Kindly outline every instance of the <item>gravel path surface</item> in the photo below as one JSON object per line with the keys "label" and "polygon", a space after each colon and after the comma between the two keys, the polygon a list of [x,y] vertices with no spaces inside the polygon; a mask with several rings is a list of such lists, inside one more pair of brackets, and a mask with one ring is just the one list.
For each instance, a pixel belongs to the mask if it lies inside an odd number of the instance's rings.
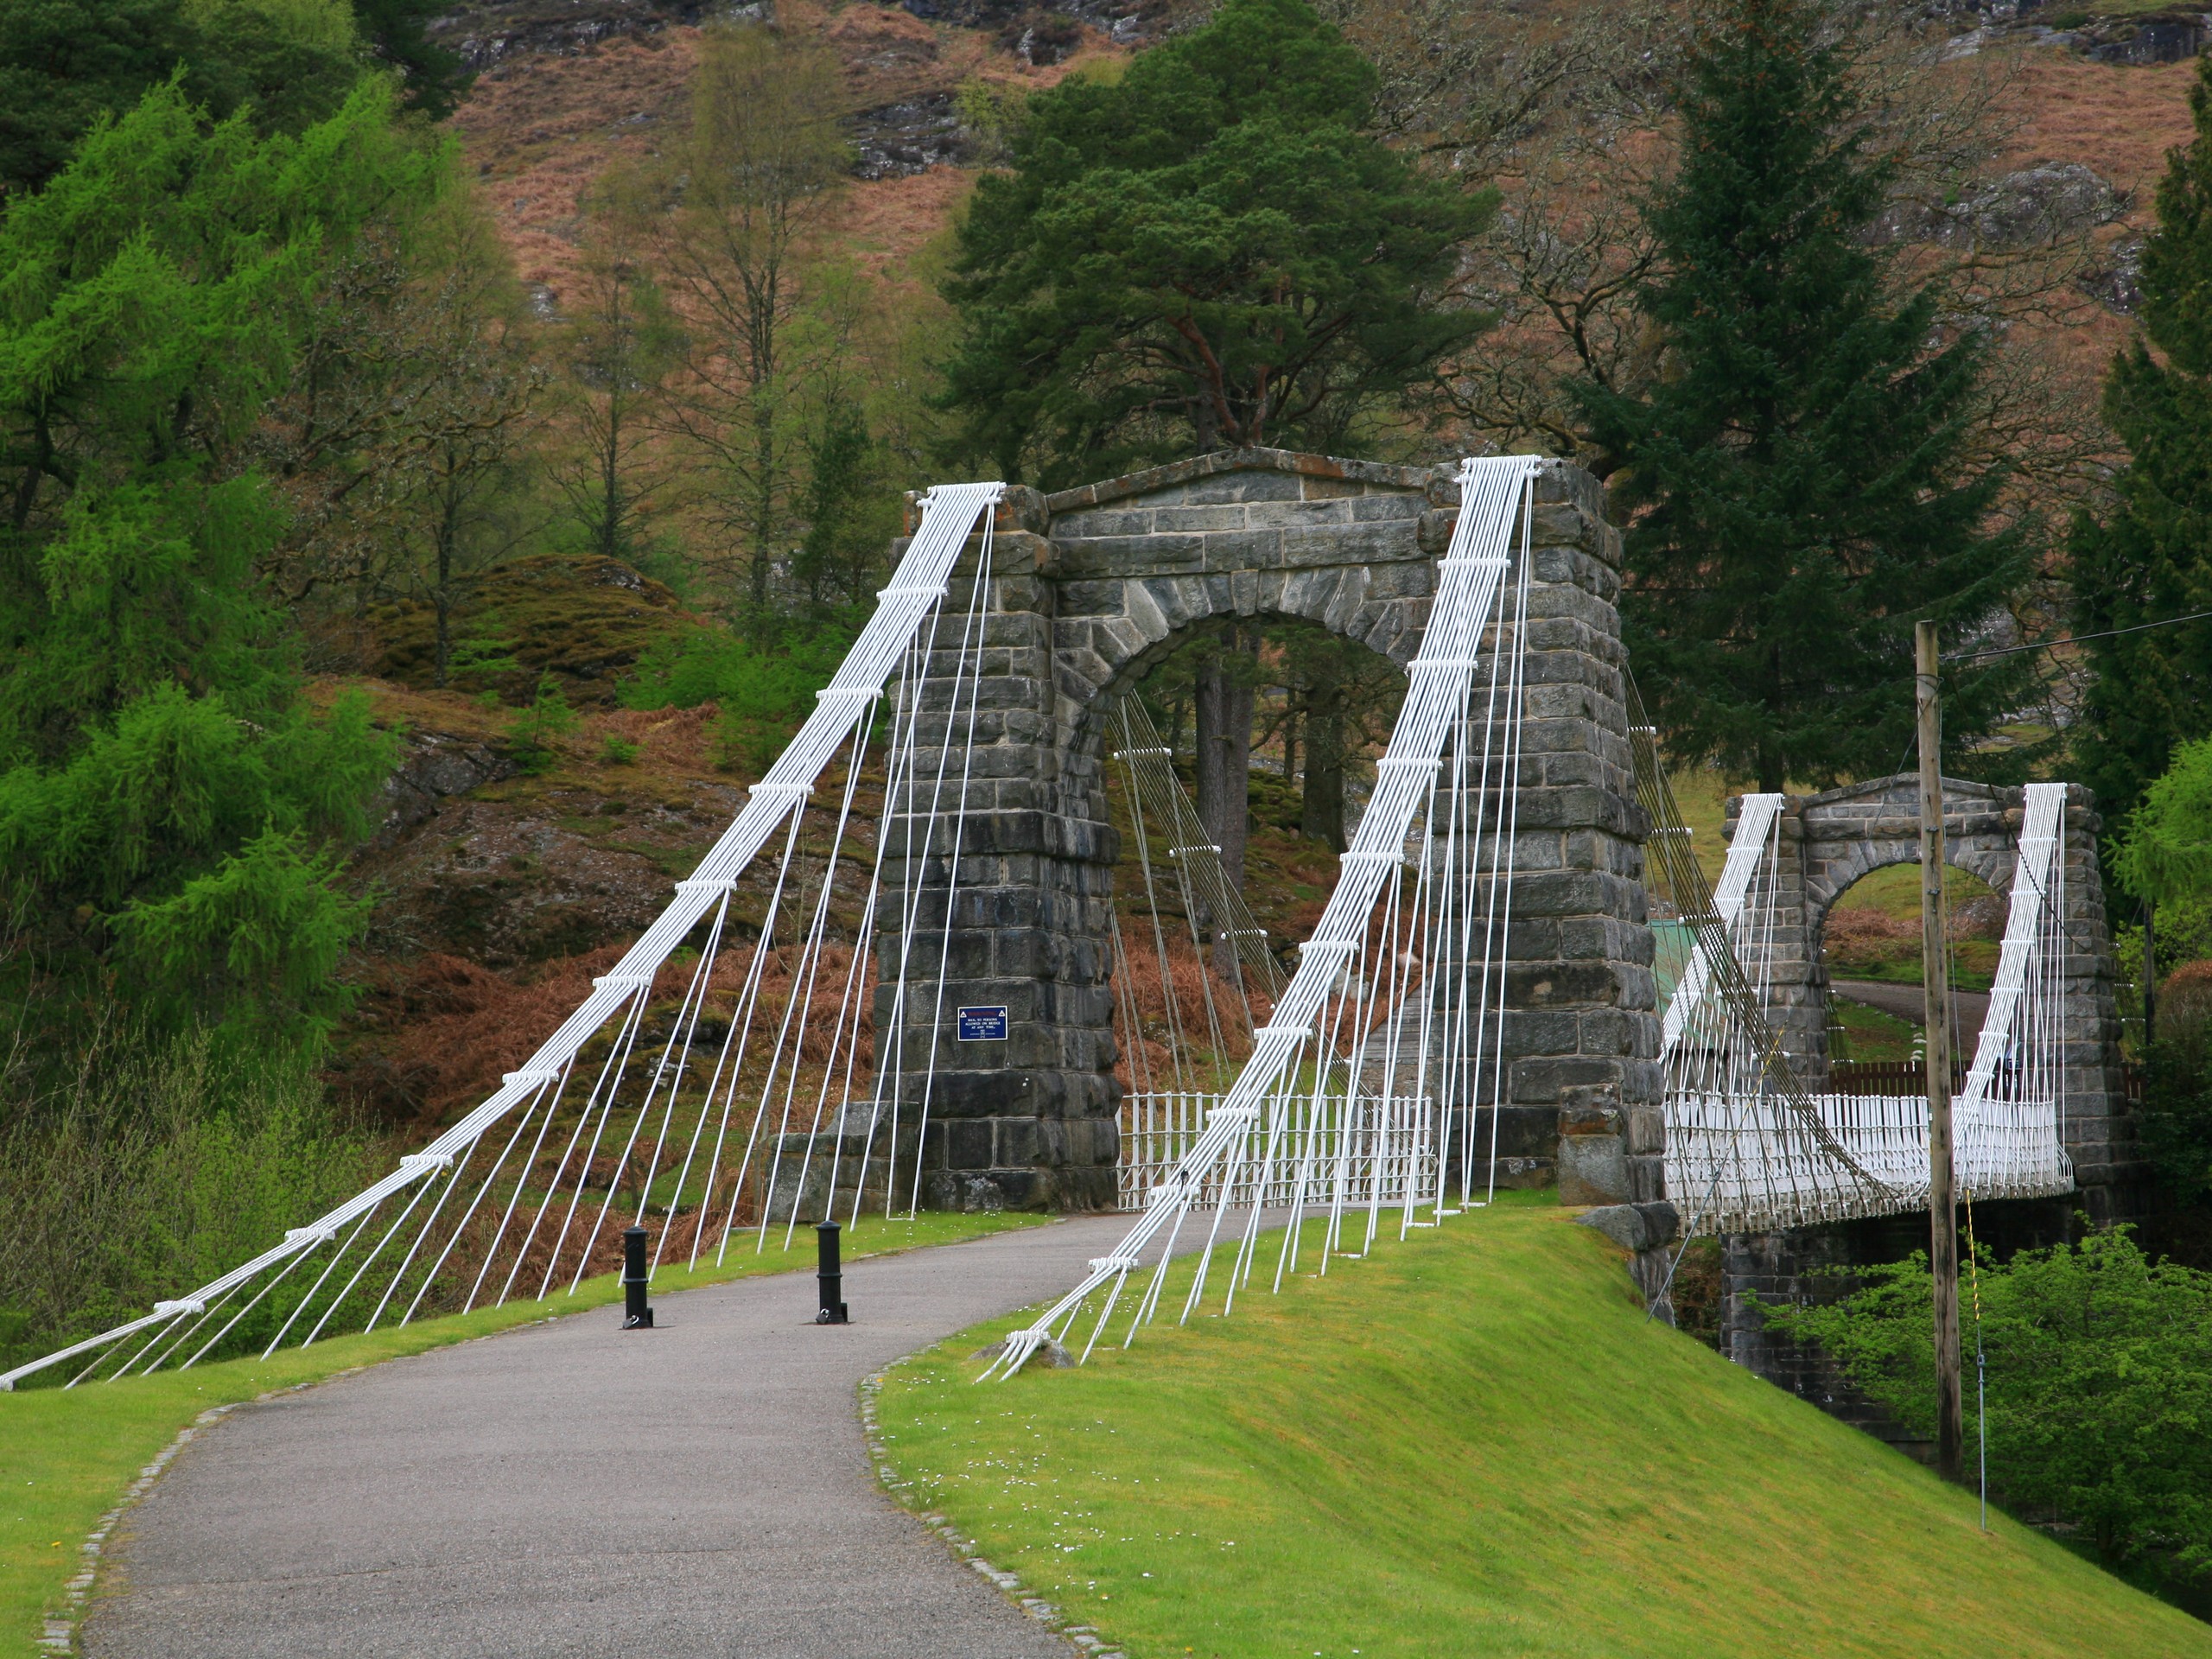
{"label": "gravel path surface", "polygon": [[[1838,980],[1831,983],[1832,994],[1878,1009],[1916,1026],[1923,1024],[1924,1013],[1923,988],[1921,985]],[[1955,1058],[1969,1064],[1986,1016],[1989,999],[1986,994],[1961,991],[1954,994],[1957,1009],[1959,1055]]]}
{"label": "gravel path surface", "polygon": [[857,1414],[856,1383],[887,1362],[972,1323],[1065,1290],[1126,1230],[1128,1218],[1103,1216],[847,1265],[850,1327],[814,1327],[811,1274],[741,1281],[657,1301],[658,1331],[624,1334],[612,1307],[398,1361],[235,1413],[189,1446],[123,1527],[118,1594],[98,1604],[84,1630],[93,1659],[575,1656],[592,1659],[1067,1659],[1072,1649],[1020,1612],[881,1493],[870,1471]]}

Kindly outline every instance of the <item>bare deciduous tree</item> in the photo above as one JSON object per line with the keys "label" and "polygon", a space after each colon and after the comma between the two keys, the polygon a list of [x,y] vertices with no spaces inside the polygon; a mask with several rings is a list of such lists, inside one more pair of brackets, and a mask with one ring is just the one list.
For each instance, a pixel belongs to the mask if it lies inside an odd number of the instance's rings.
{"label": "bare deciduous tree", "polygon": [[[666,188],[673,208],[660,224],[660,264],[689,328],[679,391],[664,409],[664,423],[709,460],[715,475],[704,493],[719,518],[740,537],[750,603],[756,615],[767,610],[774,560],[792,537],[792,496],[803,446],[793,429],[794,333],[804,309],[815,299],[806,278],[810,239],[844,173],[848,152],[836,124],[845,102],[839,67],[825,48],[755,24],[709,29],[693,96],[692,126]],[[843,344],[833,322],[823,347],[835,361]]]}
{"label": "bare deciduous tree", "polygon": [[584,256],[575,293],[566,299],[569,313],[563,342],[569,391],[565,412],[574,433],[575,454],[555,475],[588,550],[607,557],[630,560],[640,553],[639,521],[649,501],[669,485],[670,476],[653,453],[653,437],[666,408],[665,383],[683,348],[683,338],[664,301],[646,254],[650,234],[646,189],[636,176],[620,172],[605,181],[588,206]]}

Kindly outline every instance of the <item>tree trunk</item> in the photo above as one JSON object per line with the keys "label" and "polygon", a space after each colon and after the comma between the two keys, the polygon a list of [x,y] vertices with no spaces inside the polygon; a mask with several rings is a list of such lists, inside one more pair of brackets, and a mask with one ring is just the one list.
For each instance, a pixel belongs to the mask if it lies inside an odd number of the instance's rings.
{"label": "tree trunk", "polygon": [[621,550],[623,505],[620,473],[621,454],[621,394],[619,386],[610,397],[604,445],[601,455],[601,497],[596,551],[608,558],[619,557]]}
{"label": "tree trunk", "polygon": [[1243,886],[1248,824],[1253,690],[1217,658],[1203,667],[1197,677],[1198,801],[1199,817],[1219,850],[1225,874],[1233,887]]}
{"label": "tree trunk", "polygon": [[753,398],[756,475],[754,484],[751,593],[754,626],[764,627],[767,615],[775,522],[775,436],[771,424],[772,416],[763,386],[755,386]]}
{"label": "tree trunk", "polygon": [[454,547],[457,536],[457,513],[450,477],[442,495],[441,516],[436,535],[435,603],[435,643],[434,686],[442,690],[448,684],[450,661]]}
{"label": "tree trunk", "polygon": [[1786,762],[1778,745],[1771,737],[1761,739],[1758,747],[1759,790],[1765,793],[1781,793],[1786,791]]}
{"label": "tree trunk", "polygon": [[1333,684],[1322,688],[1309,703],[1306,717],[1306,763],[1301,804],[1301,833],[1324,842],[1341,854],[1347,847],[1344,822],[1344,715],[1342,690]]}

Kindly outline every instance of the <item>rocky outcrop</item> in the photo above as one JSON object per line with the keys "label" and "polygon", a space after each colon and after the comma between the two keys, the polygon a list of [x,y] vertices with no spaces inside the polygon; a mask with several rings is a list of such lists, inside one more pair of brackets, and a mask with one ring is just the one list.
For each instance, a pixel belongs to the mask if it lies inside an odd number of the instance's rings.
{"label": "rocky outcrop", "polygon": [[912,176],[939,165],[958,164],[970,159],[971,140],[961,124],[951,92],[931,92],[868,110],[852,118],[848,129],[855,146],[854,175],[864,180]]}
{"label": "rocky outcrop", "polygon": [[2106,248],[2102,262],[2082,274],[2077,284],[2107,309],[2120,316],[2133,316],[2141,303],[2140,281],[2145,237],[2139,234],[2124,238]]}
{"label": "rocky outcrop", "polygon": [[1929,16],[1972,20],[1972,25],[1946,41],[1937,54],[1946,60],[1972,55],[1999,43],[2055,47],[2075,51],[2100,61],[2116,65],[2143,66],[2177,61],[2197,55],[2204,48],[2208,35],[2207,14],[2186,10],[2113,16],[2063,6],[2055,0],[2001,0],[1975,9],[1939,2],[1926,8]]}
{"label": "rocky outcrop", "polygon": [[[626,940],[650,925],[669,901],[671,883],[701,856],[743,804],[743,791],[734,785],[697,781],[677,799],[626,798],[565,788],[507,799],[479,798],[460,791],[436,799],[434,809],[361,861],[356,875],[381,894],[365,945],[378,957],[445,951],[494,970],[509,970]],[[467,750],[458,750],[438,761],[454,779],[470,765]]]}
{"label": "rocky outcrop", "polygon": [[571,55],[615,37],[656,33],[673,24],[697,24],[712,8],[696,0],[511,0],[506,3],[467,5],[435,20],[428,26],[431,37],[461,57],[472,70],[480,73],[513,57],[533,54]]}
{"label": "rocky outcrop", "polygon": [[2128,205],[2126,194],[2082,162],[2044,162],[2005,175],[1962,200],[1942,205],[1904,199],[1892,203],[1876,224],[1873,240],[1995,247],[2027,247],[2077,236],[2118,219]]}
{"label": "rocky outcrop", "polygon": [[484,741],[439,732],[410,733],[403,759],[384,786],[385,810],[372,845],[381,849],[391,847],[405,832],[435,815],[442,802],[518,773],[517,761]]}

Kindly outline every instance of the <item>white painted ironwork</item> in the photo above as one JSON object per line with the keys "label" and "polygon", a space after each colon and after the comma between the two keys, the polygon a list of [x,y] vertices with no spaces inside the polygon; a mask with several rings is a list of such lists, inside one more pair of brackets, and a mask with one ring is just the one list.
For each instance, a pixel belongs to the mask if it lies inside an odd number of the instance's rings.
{"label": "white painted ironwork", "polygon": [[[934,489],[891,584],[815,710],[664,913],[493,1096],[365,1191],[236,1269],[143,1316],[1,1376],[0,1385],[81,1358],[77,1381],[187,1365],[274,1328],[266,1347],[558,1289],[606,1268],[625,1217],[659,1216],[652,1264],[786,1237],[804,1215],[917,1205],[953,930],[924,923],[922,905],[956,904],[984,653],[996,483]],[[1106,1330],[1129,1278],[1149,1270],[1123,1340],[1154,1315],[1184,1224],[1205,1229],[1182,1317],[1217,1292],[1224,1312],[1260,1266],[1262,1216],[1287,1221],[1271,1277],[1368,1249],[1389,1220],[1402,1233],[1494,1197],[1519,792],[1534,483],[1546,462],[1517,455],[1463,462],[1460,509],[1398,720],[1323,917],[1287,975],[1220,862],[1141,708],[1126,700],[1115,715],[1135,843],[1171,1038],[1165,1077],[1147,1059],[1120,918],[1110,944],[1134,1090],[1124,1103],[1120,1196],[1133,1224],[1074,1288],[1007,1344],[991,1371],[1005,1376],[1096,1306],[1085,1353]],[[1669,1189],[1694,1231],[1786,1226],[1916,1205],[1927,1188],[1924,1102],[1805,1093],[1766,1018],[1776,950],[1782,798],[1746,796],[1718,889],[1706,887],[1639,709],[1632,729],[1655,911],[1670,955],[1663,1027]],[[2007,931],[1982,1038],[1956,1107],[1961,1183],[1980,1198],[2063,1192],[2063,786],[2030,788]],[[1160,895],[1178,900],[1198,976],[1200,1014],[1179,1014]],[[873,845],[854,807],[863,774],[883,788],[885,833]],[[898,952],[880,1028],[872,1027],[880,935]]]}
{"label": "white painted ironwork", "polygon": [[[1287,1179],[1287,1225],[1276,1254],[1274,1282],[1295,1267],[1309,1217],[1324,1224],[1318,1252],[1323,1269],[1357,1222],[1370,1240],[1381,1218],[1381,1200],[1361,1206],[1349,1199],[1353,1139],[1300,1134],[1300,1124],[1325,1123],[1331,1097],[1357,1099],[1370,1074],[1379,1079],[1375,1094],[1434,1102],[1433,1116],[1472,1154],[1478,1103],[1498,1098],[1507,918],[1510,912],[1530,521],[1539,459],[1513,456],[1467,460],[1459,469],[1461,505],[1421,643],[1409,667],[1409,689],[1339,879],[1297,969],[1252,1034],[1252,1052],[1180,1157],[1146,1193],[1143,1208],[1109,1263],[1154,1262],[1124,1338],[1154,1314],[1181,1226],[1209,1192],[1268,1191]],[[1135,1266],[1098,1265],[1029,1327],[1012,1334],[986,1375],[1012,1375],[1038,1349],[1069,1332],[1094,1297],[1101,1303],[1084,1353],[1106,1329]],[[1182,1310],[1185,1319],[1205,1300],[1217,1247],[1234,1251],[1220,1291],[1224,1312],[1257,1268],[1263,1205],[1248,1205],[1232,1240],[1220,1236],[1230,1205],[1216,1205]],[[1394,1208],[1402,1230],[1421,1207],[1446,1213],[1439,1160],[1435,1183],[1414,1182]]]}
{"label": "white painted ironwork", "polygon": [[[1382,1097],[1363,1092],[1300,1096],[1288,1108],[1281,1155],[1264,1164],[1215,1166],[1191,1192],[1191,1208],[1289,1206],[1300,1201],[1301,1169],[1325,1170],[1347,1206],[1363,1210],[1378,1205],[1402,1208],[1433,1198],[1441,1179],[1433,1101],[1401,1096]],[[1123,1209],[1142,1211],[1154,1191],[1185,1162],[1223,1098],[1201,1092],[1127,1095],[1122,1103],[1119,1192]]]}
{"label": "white painted ironwork", "polygon": [[[690,1257],[727,1252],[740,1220],[765,1245],[776,1193],[817,1180],[829,1201],[912,1203],[902,1183],[927,1120],[934,1054],[910,1062],[895,1039],[874,1059],[882,1090],[861,1065],[878,898],[887,888],[882,848],[859,860],[847,845],[863,769],[930,828],[930,839],[900,853],[908,864],[958,849],[966,789],[950,761],[966,744],[921,730],[921,678],[952,669],[949,732],[973,731],[999,483],[936,487],[889,587],[808,718],[670,905],[535,1054],[463,1119],[345,1204],[185,1297],[161,1301],[148,1313],[0,1375],[0,1389],[65,1362],[90,1358],[74,1381],[196,1363],[253,1316],[276,1327],[267,1347],[437,1311],[575,1288],[589,1269],[604,1270],[623,1216],[660,1212],[656,1268],[680,1211],[690,1217]],[[832,900],[855,863],[866,890],[855,920],[832,926]],[[976,548],[964,607],[947,607],[956,563]],[[919,1073],[918,1122],[903,1119],[901,1082]],[[759,918],[734,913],[741,891],[763,905]],[[831,1167],[811,1166],[823,1146]]]}
{"label": "white painted ironwork", "polygon": [[[1777,910],[1780,794],[1744,796],[1726,865],[1665,1014],[1662,1060],[1666,1074],[1667,1187],[1691,1233],[1758,1230],[1925,1207],[1929,1181],[1928,1105],[1924,1096],[1805,1095],[1775,1078],[1774,1039],[1758,1015],[1769,1003]],[[2064,1144],[2063,973],[2064,784],[2028,785],[2005,938],[1974,1062],[1953,1100],[1955,1163],[1961,1192],[1982,1199],[2056,1195],[2074,1187]],[[1719,988],[1739,979],[1751,993],[1752,1016]],[[1696,907],[1694,878],[1682,882]]]}

